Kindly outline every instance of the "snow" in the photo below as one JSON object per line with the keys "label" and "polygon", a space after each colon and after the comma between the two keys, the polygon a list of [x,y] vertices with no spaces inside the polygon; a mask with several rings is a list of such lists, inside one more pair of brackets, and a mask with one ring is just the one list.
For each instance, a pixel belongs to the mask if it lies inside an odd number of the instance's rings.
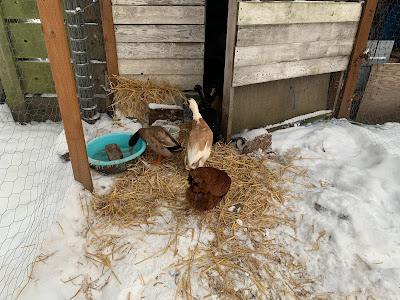
{"label": "snow", "polygon": [[149,105],[148,105],[150,109],[174,109],[183,110],[183,108],[181,106],[177,105],[158,104],[156,103],[149,103]]}
{"label": "snow", "polygon": [[[369,296],[375,299],[399,299],[400,291],[400,171],[400,123],[386,123],[379,128],[358,126],[347,122],[330,121],[280,130],[272,133],[272,147],[277,161],[294,164],[299,171],[306,170],[307,175],[287,183],[297,197],[287,204],[297,224],[296,230],[283,226],[267,232],[269,236],[285,246],[285,250],[297,257],[315,283],[313,289],[315,298],[318,294],[327,295],[326,299],[356,299],[365,299]],[[81,205],[93,196],[74,181],[69,191],[67,201],[47,232],[39,252],[50,256],[42,263],[37,263],[32,274],[32,279],[20,295],[19,299],[69,299],[76,294],[82,283],[93,281],[101,275],[101,270],[87,260],[86,235],[87,222]],[[94,283],[101,287],[109,275],[109,283],[100,290],[93,290],[89,296],[93,299],[174,299],[177,287],[176,269],[168,269],[168,265],[177,262],[171,251],[161,254],[168,242],[169,235],[153,235],[148,232],[163,230],[167,233],[175,230],[171,214],[166,209],[161,223],[156,217],[149,225],[142,224],[133,230],[123,229],[113,229],[110,234],[119,234],[118,244],[127,246],[126,257],[114,263],[113,270],[121,282],[117,281],[110,272]],[[124,131],[134,132],[140,128],[139,124],[123,118],[118,122],[113,122],[103,115],[95,126],[84,125],[86,140],[111,132]],[[196,217],[184,221],[194,229],[179,236],[178,253],[184,257],[196,243],[200,232]],[[65,145],[65,137],[59,133],[62,128],[59,124],[44,123],[46,128],[39,124],[24,126],[52,137],[52,144]],[[103,194],[113,186],[112,177],[93,172],[95,191]],[[22,141],[19,126],[0,120],[0,126],[6,126],[7,140]],[[69,164],[58,161],[58,154],[66,150],[61,146],[53,149],[51,153],[57,153],[54,158],[47,152],[46,156],[56,167]],[[208,294],[202,281],[192,282],[193,294],[198,297]],[[201,232],[201,242],[206,244],[213,238],[210,232]],[[86,299],[85,293],[79,292],[74,299]],[[170,228],[160,228],[157,223],[170,224]],[[26,147],[32,141],[27,141],[17,147]],[[247,225],[240,219],[236,220],[241,227]],[[0,154],[10,152],[1,146]],[[219,299],[214,294],[206,299]],[[0,177],[5,176],[0,167]],[[265,128],[257,132],[263,134]],[[145,259],[160,251],[150,259]],[[288,156],[294,158],[287,162]],[[45,163],[42,168],[49,168]],[[10,234],[17,231],[10,229]],[[43,145],[43,140],[37,144]],[[40,168],[33,170],[40,172]],[[0,251],[4,251],[2,244]]]}

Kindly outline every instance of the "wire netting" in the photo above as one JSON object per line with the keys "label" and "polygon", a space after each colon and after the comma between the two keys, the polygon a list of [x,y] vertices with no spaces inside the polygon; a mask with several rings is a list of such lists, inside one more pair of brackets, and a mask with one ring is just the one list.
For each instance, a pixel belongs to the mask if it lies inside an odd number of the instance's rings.
{"label": "wire netting", "polygon": [[362,123],[372,125],[381,125],[373,127],[371,138],[384,144],[394,153],[400,154],[400,133],[395,133],[399,130],[387,130],[396,128],[396,123],[400,122],[400,83],[400,1],[396,0],[384,0],[378,2],[377,8],[375,13],[362,63],[356,83],[350,116],[351,120]]}
{"label": "wire netting", "polygon": [[[65,199],[73,180],[72,170],[68,155],[68,150],[46,48],[36,1],[19,1],[1,0],[0,5],[0,191],[0,299],[15,299],[28,280],[32,265],[39,253],[41,244],[48,229],[65,203]],[[102,39],[98,2],[85,0],[66,1],[62,4],[65,21],[69,30],[74,30],[74,41],[69,40],[72,61],[76,75],[81,75],[77,89],[79,97],[82,117],[94,121],[98,118],[97,107],[97,98],[105,98],[105,95],[96,95],[104,92],[104,50],[100,47]],[[92,59],[85,54],[93,43],[100,51],[94,55],[94,64],[99,76],[93,76]],[[85,6],[91,9],[91,15],[83,17]],[[87,30],[86,23],[90,23],[91,27]],[[66,33],[71,39],[71,31]],[[92,37],[89,41],[88,34]]]}

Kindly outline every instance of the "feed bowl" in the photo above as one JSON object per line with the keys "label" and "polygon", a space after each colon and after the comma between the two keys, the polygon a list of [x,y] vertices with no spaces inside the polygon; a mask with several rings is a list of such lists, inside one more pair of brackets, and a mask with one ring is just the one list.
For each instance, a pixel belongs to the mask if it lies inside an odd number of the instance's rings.
{"label": "feed bowl", "polygon": [[[127,132],[122,133],[114,133],[105,135],[94,139],[87,144],[87,153],[90,166],[101,172],[108,174],[115,174],[127,170],[128,166],[134,164],[139,156],[146,150],[146,142],[140,139],[134,147],[131,154],[129,150],[129,138],[134,134]],[[121,159],[110,161],[105,150],[105,146],[109,144],[115,144],[119,146],[123,154],[123,158]]]}
{"label": "feed bowl", "polygon": [[161,126],[163,127],[176,139],[178,139],[180,131],[180,128],[178,126],[166,124]]}

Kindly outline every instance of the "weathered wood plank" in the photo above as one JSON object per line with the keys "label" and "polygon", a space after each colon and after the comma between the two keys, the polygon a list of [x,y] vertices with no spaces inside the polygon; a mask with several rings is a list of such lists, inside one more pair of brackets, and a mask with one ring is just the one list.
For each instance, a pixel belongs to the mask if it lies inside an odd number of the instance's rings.
{"label": "weathered wood plank", "polygon": [[30,122],[30,117],[26,105],[23,92],[21,88],[19,77],[16,67],[15,61],[12,55],[10,44],[8,39],[5,25],[4,21],[0,15],[0,79],[4,88],[7,103],[12,113],[13,119],[18,122]]}
{"label": "weathered wood plank", "polygon": [[357,114],[356,120],[363,123],[374,124],[382,124],[386,122],[400,122],[400,84],[399,86],[400,78],[400,64],[385,64],[383,65],[373,65],[371,71],[365,92],[361,102],[359,110]]}
{"label": "weathered wood plank", "polygon": [[331,57],[297,61],[276,63],[265,65],[242,67],[235,68],[234,72],[233,85],[234,87],[257,83],[265,82],[284,79],[291,78],[321,74],[345,70],[349,61],[349,57],[345,56],[340,56],[338,57]]}
{"label": "weathered wood plank", "polygon": [[292,61],[304,60],[327,57],[344,56],[350,56],[353,44],[353,39],[346,39],[348,40],[325,41],[300,43],[282,44],[258,46],[246,47],[236,47],[235,52],[235,68],[237,67],[255,65],[265,65],[270,63]]}
{"label": "weathered wood plank", "polygon": [[114,24],[205,24],[205,7],[201,6],[134,6],[116,5],[112,7]]}
{"label": "weathered wood plank", "polygon": [[114,25],[116,42],[118,43],[127,42],[205,42],[205,29],[204,25],[134,25],[119,25],[115,26]]}
{"label": "weathered wood plank", "polygon": [[351,55],[350,60],[346,74],[340,107],[340,109],[337,116],[341,118],[350,118],[350,112],[351,102],[353,97],[359,71],[361,66],[362,60],[360,57],[365,50],[368,39],[369,34],[373,20],[378,0],[366,0],[361,18],[359,24],[358,29],[355,40],[355,44]]}
{"label": "weathered wood plank", "polygon": [[330,22],[345,22],[358,21],[361,13],[361,3],[353,2],[313,2],[239,2],[238,25],[250,25],[273,24],[317,23]]}
{"label": "weathered wood plank", "polygon": [[228,5],[227,33],[226,40],[225,59],[224,76],[223,97],[222,108],[221,129],[221,133],[223,138],[225,142],[229,142],[231,134],[232,128],[233,113],[234,93],[234,89],[232,86],[233,75],[234,59],[234,53],[236,41],[237,32],[237,28],[238,4],[237,0],[229,0]]}
{"label": "weathered wood plank", "polygon": [[329,90],[327,104],[327,109],[333,111],[334,113],[337,108],[338,110],[338,105],[337,105],[340,94],[344,76],[344,71],[339,71],[341,72],[336,72],[332,73]]}
{"label": "weathered wood plank", "polygon": [[152,77],[157,80],[158,83],[166,82],[172,85],[176,86],[182,90],[191,90],[193,89],[195,85],[200,84],[198,85],[203,85],[203,76],[201,75],[165,75],[154,74],[154,75],[148,74],[150,75],[131,75],[128,74],[124,75],[120,75],[131,79],[132,79],[145,81]]}
{"label": "weathered wood plank", "polygon": [[117,53],[119,59],[143,59],[166,58],[196,59],[203,59],[204,55],[204,43],[117,43]]}
{"label": "weathered wood plank", "polygon": [[203,75],[204,60],[171,59],[162,59],[140,60],[136,60],[118,59],[119,73],[122,74],[139,74],[137,75],[146,74],[166,74],[164,75],[171,74],[179,75],[190,74],[196,74]]}
{"label": "weathered wood plank", "polygon": [[[20,61],[16,63],[21,73],[22,80],[22,84],[24,88],[25,93],[37,94],[50,93],[55,93],[55,88],[53,80],[49,62],[33,61]],[[97,94],[104,94],[105,92],[100,85],[105,85],[105,63],[93,63],[93,69],[96,91]]]}
{"label": "weathered wood plank", "polygon": [[272,44],[297,43],[302,42],[327,41],[331,40],[354,39],[357,31],[358,22],[339,22],[341,23],[295,24],[278,24],[254,26],[239,26],[237,36],[237,46],[239,47],[254,46]]}
{"label": "weathered wood plank", "polygon": [[205,5],[205,0],[112,0],[112,5],[154,5],[154,6],[158,5],[162,6],[167,5]]}

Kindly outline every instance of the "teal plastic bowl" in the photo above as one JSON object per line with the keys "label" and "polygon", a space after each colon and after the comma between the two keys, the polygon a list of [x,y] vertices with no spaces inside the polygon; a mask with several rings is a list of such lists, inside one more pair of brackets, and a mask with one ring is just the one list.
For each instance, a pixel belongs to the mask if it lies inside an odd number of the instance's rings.
{"label": "teal plastic bowl", "polygon": [[[134,164],[139,156],[145,151],[146,147],[146,142],[141,139],[136,144],[133,149],[132,154],[129,151],[129,140],[132,134],[133,133],[125,132],[123,133],[114,133],[105,135],[94,139],[88,143],[86,147],[88,156],[89,164],[97,170],[107,174],[114,174],[122,172],[127,170],[128,166]],[[109,160],[105,151],[105,146],[109,144],[115,144],[119,146],[124,156],[122,159],[110,161]]]}

